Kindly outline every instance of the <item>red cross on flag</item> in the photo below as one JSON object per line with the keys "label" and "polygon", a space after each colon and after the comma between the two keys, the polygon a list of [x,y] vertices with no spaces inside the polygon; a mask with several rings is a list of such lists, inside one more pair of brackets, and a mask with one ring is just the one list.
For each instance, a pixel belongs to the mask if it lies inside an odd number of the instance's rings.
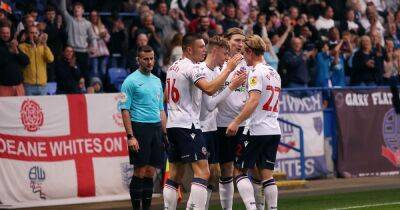
{"label": "red cross on flag", "polygon": [[99,95],[83,95],[24,97],[0,97],[0,187],[0,201],[4,204],[12,204],[35,202],[56,199],[127,194],[132,168],[129,164],[125,134],[120,113],[117,108],[120,94],[103,94]]}

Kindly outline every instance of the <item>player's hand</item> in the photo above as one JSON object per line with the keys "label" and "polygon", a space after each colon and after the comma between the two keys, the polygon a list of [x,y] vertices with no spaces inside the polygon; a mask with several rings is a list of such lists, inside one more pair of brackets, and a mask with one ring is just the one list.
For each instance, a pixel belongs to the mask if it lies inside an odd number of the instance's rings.
{"label": "player's hand", "polygon": [[163,139],[164,146],[166,150],[169,148],[169,142],[167,134],[163,134],[162,141]]}
{"label": "player's hand", "polygon": [[238,124],[233,121],[234,122],[231,122],[227,128],[226,133],[227,136],[235,136],[238,130],[238,126],[239,128]]}
{"label": "player's hand", "polygon": [[247,78],[247,73],[244,71],[238,71],[234,76],[230,84],[229,85],[230,90],[233,91],[237,89],[239,87],[244,83],[246,82]]}
{"label": "player's hand", "polygon": [[133,137],[129,139],[128,142],[128,147],[131,151],[136,152],[138,152],[139,148],[140,150],[139,144],[136,138],[134,137]]}
{"label": "player's hand", "polygon": [[232,72],[243,58],[243,56],[239,53],[237,54],[228,60],[227,65],[227,70],[230,72]]}

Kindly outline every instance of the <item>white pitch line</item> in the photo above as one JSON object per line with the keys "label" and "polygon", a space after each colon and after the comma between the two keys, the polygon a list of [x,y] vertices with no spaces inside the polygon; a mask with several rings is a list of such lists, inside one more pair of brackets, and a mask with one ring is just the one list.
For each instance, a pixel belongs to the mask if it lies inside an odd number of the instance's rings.
{"label": "white pitch line", "polygon": [[380,206],[395,205],[400,205],[400,202],[389,202],[391,203],[386,203],[372,204],[368,205],[356,206],[345,207],[341,208],[337,208],[327,209],[328,210],[341,210],[354,209],[359,208],[376,207]]}

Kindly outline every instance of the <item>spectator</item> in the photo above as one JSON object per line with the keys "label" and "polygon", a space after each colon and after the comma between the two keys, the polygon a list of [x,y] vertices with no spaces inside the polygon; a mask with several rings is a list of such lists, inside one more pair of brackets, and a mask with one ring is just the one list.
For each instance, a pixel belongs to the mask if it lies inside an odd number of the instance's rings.
{"label": "spectator", "polygon": [[364,32],[363,28],[360,23],[356,22],[355,19],[355,14],[353,9],[348,9],[346,12],[346,20],[342,21],[340,26],[342,31],[350,31],[357,34],[363,34]]}
{"label": "spectator", "polygon": [[329,45],[335,45],[339,44],[341,38],[340,37],[340,33],[338,28],[334,27],[333,27],[331,28],[330,28],[328,33]]}
{"label": "spectator", "polygon": [[331,59],[330,64],[330,74],[331,86],[336,87],[342,87],[346,86],[345,69],[345,58],[344,56],[340,51],[344,42],[346,41],[342,40],[336,45],[331,45],[330,48],[330,55]]}
{"label": "spectator", "polygon": [[91,82],[90,80],[90,85],[87,89],[87,93],[91,94],[98,93],[103,93],[103,85],[101,79],[97,77],[92,77]]}
{"label": "spectator", "polygon": [[304,53],[302,49],[303,43],[300,38],[294,37],[291,42],[291,49],[286,52],[285,53],[282,60],[284,61],[283,64],[285,70],[286,68],[286,77],[288,85],[287,86],[291,88],[308,87],[308,82],[310,81],[309,72],[307,65],[308,59],[312,57],[312,53]]}
{"label": "spectator", "polygon": [[124,46],[126,42],[127,33],[125,29],[125,25],[121,18],[118,18],[113,21],[112,31],[111,32],[109,46],[111,61],[109,62],[111,67],[117,67],[122,68],[125,64],[124,57]]}
{"label": "spectator", "polygon": [[23,31],[27,28],[32,25],[36,25],[39,23],[35,20],[37,20],[38,14],[37,10],[31,8],[24,17],[22,21],[18,24],[16,33],[18,34]]}
{"label": "spectator", "polygon": [[65,20],[66,26],[67,36],[68,34],[67,44],[73,48],[75,53],[77,64],[84,77],[88,83],[90,75],[89,60],[89,52],[91,55],[95,54],[95,35],[93,31],[91,23],[83,17],[84,9],[84,5],[78,2],[73,5],[73,17],[68,12],[66,6],[66,0],[60,0],[60,9],[63,16]]}
{"label": "spectator", "polygon": [[319,17],[315,24],[316,29],[319,31],[321,31],[321,33],[326,34],[329,29],[335,26],[334,20],[333,19],[334,13],[332,7],[328,7],[330,6],[326,7],[323,14],[325,15]]}
{"label": "spectator", "polygon": [[20,27],[18,29],[17,27],[16,36],[18,37],[18,41],[20,42],[24,42],[26,38],[25,28],[27,28],[34,25],[37,25],[37,21],[36,23],[35,20],[33,16],[29,15],[25,15],[22,20],[18,26]]}
{"label": "spectator", "polygon": [[383,37],[385,31],[383,26],[379,20],[379,19],[378,15],[374,7],[368,7],[366,11],[366,17],[362,18],[360,22],[362,26],[367,33],[373,30],[377,30],[381,37]]}
{"label": "spectator", "polygon": [[95,76],[98,77],[104,81],[105,81],[105,77],[106,73],[107,65],[109,54],[110,54],[108,49],[107,44],[110,40],[110,35],[107,29],[103,23],[102,22],[100,16],[99,16],[97,11],[92,11],[90,14],[90,19],[95,37],[95,46],[96,50],[90,56],[91,66],[92,71],[91,76]]}
{"label": "spectator", "polygon": [[155,27],[161,29],[161,33],[163,38],[162,43],[167,44],[171,39],[173,35],[177,32],[178,26],[178,18],[172,18],[172,17],[168,15],[168,10],[167,3],[162,1],[160,1],[157,5],[157,11],[153,18],[154,24]]}
{"label": "spectator", "polygon": [[388,38],[385,42],[386,42],[385,46],[386,46],[387,59],[384,62],[384,63],[383,84],[388,85],[390,85],[393,80],[397,82],[399,82],[400,63],[399,54],[400,56],[399,50],[395,51],[394,42],[392,39]]}
{"label": "spectator", "polygon": [[257,21],[253,27],[253,34],[259,35],[259,36],[263,38],[268,36],[267,32],[266,23],[266,15],[264,13],[260,13],[257,18]]}
{"label": "spectator", "polygon": [[0,96],[21,96],[25,95],[23,84],[23,68],[29,64],[29,59],[18,47],[18,43],[16,39],[11,39],[11,30],[10,25],[6,22],[2,22],[0,26],[0,67]]}
{"label": "spectator", "polygon": [[[62,17],[57,15],[55,8],[51,6],[50,6],[46,8],[44,23],[45,24],[45,28],[44,32],[48,35],[48,45],[53,54],[55,58],[59,58],[61,54],[63,46],[65,43],[66,38],[66,34],[64,33],[64,29],[62,25]],[[48,82],[52,82],[55,81],[55,63],[50,63],[52,64],[47,65],[47,74]]]}
{"label": "spectator", "polygon": [[375,86],[377,83],[377,78],[379,73],[379,69],[377,68],[375,60],[376,56],[372,49],[372,45],[370,37],[364,35],[361,38],[361,45],[360,49],[355,54],[353,60],[353,71],[351,76],[352,84],[362,86]]}
{"label": "spectator", "polygon": [[316,56],[316,71],[315,86],[318,87],[328,87],[330,82],[330,65],[331,58],[329,54],[329,44],[326,42],[321,42],[317,48],[318,52]]}
{"label": "spectator", "polygon": [[25,91],[26,95],[46,95],[47,73],[47,64],[53,62],[54,58],[52,53],[50,49],[47,45],[47,40],[48,36],[44,33],[39,36],[39,32],[37,26],[30,26],[26,31],[26,42],[19,45],[20,50],[28,56],[30,61],[29,65],[25,68],[23,73],[24,77],[24,83]]}
{"label": "spectator", "polygon": [[239,22],[236,18],[236,9],[234,5],[235,4],[229,3],[231,4],[227,4],[225,8],[225,18],[221,21],[221,25],[222,25],[224,31],[226,31],[231,28],[235,27],[239,27]]}
{"label": "spectator", "polygon": [[174,8],[170,10],[170,14],[169,14],[172,19],[176,22],[176,30],[177,32],[182,34],[186,34],[187,29],[186,31],[185,25],[188,25],[190,22],[186,17],[184,13],[180,10],[176,8]]}
{"label": "spectator", "polygon": [[131,58],[129,59],[127,59],[127,69],[131,72],[135,71],[138,67],[138,64],[136,59],[135,59],[137,56],[137,49],[140,47],[148,45],[149,41],[148,36],[144,33],[139,33],[136,38],[136,40],[135,44],[136,48],[130,49],[127,55],[128,58]]}
{"label": "spectator", "polygon": [[291,21],[291,25],[293,26],[297,24],[297,20],[299,17],[299,11],[297,7],[293,6],[292,5],[289,9],[289,16]]}
{"label": "spectator", "polygon": [[182,50],[182,41],[183,35],[179,33],[175,34],[171,41],[171,45],[170,45],[166,55],[164,58],[163,67],[163,71],[166,72],[167,70],[175,61],[180,59],[181,58],[182,58],[183,51]]}
{"label": "spectator", "polygon": [[153,22],[153,16],[152,14],[147,12],[147,13],[142,14],[141,19],[141,25],[142,27],[138,29],[136,33],[138,34],[142,33],[146,34],[149,39],[149,43],[148,44],[153,48],[156,53],[156,55],[161,56],[160,54],[162,53],[161,48],[161,43],[162,45],[161,38],[161,29],[157,28],[156,27]]}
{"label": "spectator", "polygon": [[399,35],[397,31],[397,27],[396,27],[395,23],[388,23],[388,37],[390,37],[394,44],[394,48],[397,49],[399,49],[400,47],[400,39]]}
{"label": "spectator", "polygon": [[[208,16],[208,15],[204,7],[200,4],[198,4],[195,11],[196,17],[188,24],[188,28],[190,33],[196,33],[196,31],[199,27],[200,21],[201,21],[201,17]],[[213,20],[209,19],[209,25],[211,29],[216,29],[216,24]]]}
{"label": "spectator", "polygon": [[77,65],[76,64],[76,58],[74,54],[73,48],[67,45],[64,49],[63,56],[57,61],[56,66],[57,89],[57,94],[68,94],[81,93],[81,90],[79,86],[80,80],[82,77]]}
{"label": "spectator", "polygon": [[268,37],[266,37],[265,36],[264,41],[266,45],[266,51],[264,52],[264,56],[263,56],[266,63],[271,66],[277,71],[278,69],[279,58],[278,57],[274,48],[274,47]]}
{"label": "spectator", "polygon": [[210,20],[208,16],[202,16],[201,15],[200,20],[197,30],[196,28],[196,33],[204,35],[203,36],[203,38],[207,39],[206,40],[210,37],[211,37],[217,34],[216,30],[210,28]]}

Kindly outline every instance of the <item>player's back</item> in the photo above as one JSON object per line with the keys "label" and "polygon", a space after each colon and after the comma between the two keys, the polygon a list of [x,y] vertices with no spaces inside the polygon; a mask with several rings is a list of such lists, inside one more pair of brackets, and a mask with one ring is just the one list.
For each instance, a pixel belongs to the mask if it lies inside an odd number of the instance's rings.
{"label": "player's back", "polygon": [[196,64],[187,58],[182,58],[174,63],[167,71],[166,87],[167,93],[167,109],[168,115],[167,124],[167,128],[171,128],[175,127],[180,128],[191,128],[193,123],[196,128],[200,128],[199,118],[200,112],[201,97],[202,91],[194,85],[200,79],[205,77],[198,64]]}
{"label": "player's back", "polygon": [[279,112],[279,97],[281,90],[281,79],[278,73],[271,67],[265,64],[259,63],[251,70],[249,74],[248,83],[249,91],[260,91],[261,95],[260,101],[256,109],[253,113],[249,119],[249,127],[251,135],[270,135],[281,134],[279,123],[277,119]]}

